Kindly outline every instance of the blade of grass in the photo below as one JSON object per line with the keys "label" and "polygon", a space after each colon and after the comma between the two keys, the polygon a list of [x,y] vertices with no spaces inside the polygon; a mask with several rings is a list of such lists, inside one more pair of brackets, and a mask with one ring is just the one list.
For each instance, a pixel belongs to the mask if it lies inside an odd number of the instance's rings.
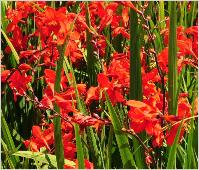
{"label": "blade of grass", "polygon": [[165,21],[164,8],[164,0],[160,0],[159,3],[159,17],[160,21],[159,19],[160,23],[160,28],[161,30],[165,28],[165,23],[164,19]]}
{"label": "blade of grass", "polygon": [[186,12],[185,14],[185,9],[187,5],[187,2],[185,1],[183,2],[181,2],[180,15],[180,25],[185,26],[186,26],[186,23],[184,17],[185,19]]}
{"label": "blade of grass", "polygon": [[197,9],[197,3],[199,2],[193,1],[191,3],[191,8],[189,13],[188,14],[188,23],[189,21],[188,26],[192,26],[194,22],[195,17],[196,18],[197,11],[198,7]]}
{"label": "blade of grass", "polygon": [[84,160],[84,155],[83,151],[82,144],[79,132],[79,126],[78,124],[74,124],[75,135],[76,141],[77,153],[78,167],[80,169],[85,169]]}
{"label": "blade of grass", "polygon": [[[13,151],[13,153],[16,149],[13,139],[6,121],[2,113],[1,114],[1,122],[2,138],[7,146],[7,147],[9,151]],[[18,162],[19,164],[19,159],[16,157],[14,156],[9,159],[12,160],[12,164],[13,164],[15,168]]]}
{"label": "blade of grass", "polygon": [[[97,60],[94,54],[94,51],[93,46],[91,40],[92,42],[92,35],[87,29],[86,32],[86,39],[87,45],[86,43],[87,53],[87,71],[89,78],[89,86],[93,85],[97,85],[97,77],[96,79],[97,74],[96,69],[96,64]],[[86,2],[86,22],[89,28],[90,28],[91,24],[90,20],[90,16],[88,4],[90,2]]]}
{"label": "blade of grass", "polygon": [[[45,154],[41,152],[24,151],[23,151],[17,151],[19,152],[15,152],[13,155],[22,157],[35,160],[36,161],[38,161],[46,164],[51,165],[54,167],[58,167],[55,165],[57,165],[55,155],[47,154]],[[64,163],[67,165],[72,167],[75,168],[75,162],[74,162],[70,160],[64,159]]]}
{"label": "blade of grass", "polygon": [[8,162],[9,168],[12,169],[16,168],[13,164],[12,160],[9,154],[9,148],[8,150],[7,146],[3,140],[1,138],[1,144],[3,148],[3,150],[1,154],[4,153],[5,153],[5,155],[6,159],[2,161],[4,162],[2,163]]}
{"label": "blade of grass", "polygon": [[[131,8],[130,13],[130,91],[129,98],[131,99],[138,100],[142,101],[142,95],[143,97],[142,90],[142,80],[141,71],[140,44],[140,30],[138,22],[138,18],[137,13],[133,10]],[[140,148],[135,157],[136,164],[138,167],[139,168],[144,168],[144,159],[143,150],[144,149]],[[139,146],[139,142],[135,139],[133,139],[133,146],[134,148],[138,148]]]}
{"label": "blade of grass", "polygon": [[[92,127],[88,127],[86,128],[87,136],[87,141],[90,147],[91,148],[89,148],[93,158],[94,162],[95,168],[102,168],[104,163],[103,162],[103,158],[101,157],[102,153],[101,153],[98,145],[97,140],[99,140],[97,135],[95,135],[93,130]],[[74,72],[71,62],[70,63],[66,57],[65,59],[64,68],[66,76],[67,76],[70,84],[71,85],[74,87],[76,96],[77,104],[79,111],[86,115],[89,115],[86,109],[86,107],[85,103],[81,100],[81,96],[80,96],[78,91],[77,88],[77,84],[75,79]],[[71,80],[68,75],[69,73],[69,69],[72,74],[72,78]]]}
{"label": "blade of grass", "polygon": [[142,84],[141,67],[140,48],[140,41],[139,34],[140,32],[139,28],[138,19],[137,13],[133,10],[131,8],[130,13],[130,96],[129,94],[130,99],[142,100]]}
{"label": "blade of grass", "polygon": [[6,0],[2,0],[1,3],[1,19],[2,23],[1,21],[2,25],[2,28],[5,32],[6,30],[6,28],[8,24],[8,22],[6,18],[7,3],[7,1]]}
{"label": "blade of grass", "polygon": [[[192,117],[191,122],[189,130],[188,138],[188,142],[186,150],[186,154],[185,158],[184,167],[182,168],[189,169],[196,168],[198,167],[194,166],[194,162],[195,158],[193,150],[193,136],[194,138],[193,134],[195,133],[193,133],[195,128],[194,125],[194,117],[193,119]],[[192,116],[194,116],[194,102],[192,102]]]}
{"label": "blade of grass", "polygon": [[112,149],[113,135],[114,135],[113,132],[113,128],[114,127],[110,126],[109,134],[107,147],[107,151],[106,155],[107,153],[106,161],[107,159],[106,164],[106,169],[111,169],[112,167],[111,168],[112,154]]}
{"label": "blade of grass", "polygon": [[1,30],[4,37],[12,52],[14,56],[16,63],[19,64],[19,57],[14,47],[9,39],[3,29]]}
{"label": "blade of grass", "polygon": [[171,4],[170,20],[169,35],[169,48],[168,67],[168,94],[169,98],[168,103],[168,108],[169,114],[171,114],[176,115],[177,111],[177,94],[178,88],[177,75],[178,74],[177,69],[177,49],[176,27],[177,23],[176,8],[176,2],[172,1],[174,2],[170,2]]}
{"label": "blade of grass", "polygon": [[122,159],[123,167],[126,168],[130,169],[131,168],[136,168],[135,162],[133,158],[133,156],[130,149],[128,140],[127,136],[123,133],[122,133],[121,129],[122,129],[121,125],[118,119],[115,111],[112,105],[108,95],[106,91],[105,92],[105,93],[108,109],[110,113],[111,119],[113,126],[114,131],[115,133],[116,139],[120,153],[121,159]]}
{"label": "blade of grass", "polygon": [[[59,117],[55,117],[53,121],[54,123],[54,127],[55,145],[55,151],[57,163],[57,167],[60,169],[62,169],[64,166],[64,153],[61,130],[61,118]],[[57,64],[56,71],[56,75],[55,84],[54,88],[55,92],[59,93],[60,91],[61,73],[63,65],[64,57],[67,41],[66,39],[64,43],[61,47],[58,47],[59,53],[60,53],[60,57]],[[55,111],[59,113],[60,113],[60,109],[56,103],[55,105]]]}
{"label": "blade of grass", "polygon": [[[61,128],[61,118],[59,117],[55,117],[53,121],[54,121],[54,126],[55,144],[55,151],[57,163],[57,167],[60,169],[62,169],[64,165],[64,152],[62,139]],[[63,45],[59,46],[58,47],[59,54],[60,54],[58,62],[56,68],[56,73],[55,84],[54,88],[55,92],[59,93],[60,92],[61,74],[63,66],[64,60],[65,51],[66,49],[69,37],[68,35],[67,35]],[[70,26],[70,30],[69,32],[73,30],[74,26],[75,23],[79,14],[79,10],[76,12],[78,13],[73,21]],[[56,103],[55,105],[55,111],[59,113],[60,113],[60,109]]]}
{"label": "blade of grass", "polygon": [[[123,36],[120,34],[117,35],[117,36],[113,38],[112,43],[114,48],[118,53],[122,53],[124,49],[122,45],[124,40]],[[120,15],[122,12],[122,10],[123,6],[121,5],[119,5],[117,10],[116,13]],[[119,26],[122,26],[122,22],[121,23],[120,21]]]}
{"label": "blade of grass", "polygon": [[169,149],[167,165],[167,168],[165,169],[175,169],[176,167],[176,155],[178,144],[179,139],[181,130],[182,127],[184,122],[184,117],[183,120],[181,122],[176,135],[174,141],[173,145],[167,149]]}
{"label": "blade of grass", "polygon": [[177,155],[176,159],[178,159],[181,165],[182,168],[184,163],[184,162],[186,155],[187,155],[185,150],[184,149],[181,145],[178,145],[176,153],[177,154],[176,157]]}
{"label": "blade of grass", "polygon": [[[111,50],[109,46],[107,46],[105,50],[105,54],[106,58],[105,56],[106,63],[108,66],[111,58]],[[111,42],[111,26],[107,26],[106,31],[106,36],[108,41]]]}

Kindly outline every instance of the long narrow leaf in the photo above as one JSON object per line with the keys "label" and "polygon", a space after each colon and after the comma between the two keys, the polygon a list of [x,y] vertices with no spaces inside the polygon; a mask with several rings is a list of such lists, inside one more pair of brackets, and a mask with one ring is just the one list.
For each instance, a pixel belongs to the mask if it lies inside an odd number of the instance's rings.
{"label": "long narrow leaf", "polygon": [[14,56],[16,63],[19,64],[19,57],[14,47],[9,39],[3,29],[1,30],[3,35],[11,50]]}
{"label": "long narrow leaf", "polygon": [[[90,147],[90,151],[94,161],[95,168],[102,168],[102,163],[103,161],[101,155],[100,157],[100,153],[97,142],[98,136],[94,134],[92,127],[88,127],[86,128],[87,136],[87,141]],[[67,58],[65,58],[64,69],[67,76],[69,80],[70,85],[74,86],[75,92],[77,103],[78,108],[83,114],[88,115],[88,113],[86,109],[85,103],[81,100],[81,96],[80,96],[78,91],[77,89],[77,85],[76,80],[74,75],[74,71],[71,62],[70,64]],[[69,69],[72,74],[72,78],[71,80],[68,75],[69,73]]]}
{"label": "long narrow leaf", "polygon": [[84,161],[84,155],[82,145],[80,136],[79,131],[79,126],[78,124],[74,124],[75,134],[76,141],[77,153],[78,167],[79,169],[83,169],[85,168]]}
{"label": "long narrow leaf", "polygon": [[[10,132],[9,128],[5,119],[2,113],[1,115],[1,123],[2,123],[1,125],[2,129],[1,127],[2,133],[2,138],[7,146],[7,149],[12,152],[16,151],[15,145]],[[9,159],[13,161],[12,162],[14,166],[15,168],[16,166],[19,161],[20,160],[16,157],[12,157]]]}
{"label": "long narrow leaf", "polygon": [[164,1],[162,0],[160,2],[159,0],[159,5],[160,5],[159,9],[159,13],[160,25],[161,30],[165,28],[165,23],[164,19],[165,21],[164,8]]}
{"label": "long narrow leaf", "polygon": [[1,18],[2,28],[5,32],[8,22],[6,18],[7,3],[7,1],[6,0],[2,0],[1,3]]}
{"label": "long narrow leaf", "polygon": [[[195,129],[194,124],[194,118],[192,118],[191,121],[189,131],[188,137],[188,141],[187,146],[185,159],[184,166],[183,168],[188,169],[192,169],[192,168],[196,169],[198,167],[194,166],[195,156],[193,150],[194,149],[193,146],[194,133],[193,133]],[[194,101],[192,104],[192,116],[194,116]]]}
{"label": "long narrow leaf", "polygon": [[140,49],[140,39],[139,34],[140,34],[138,22],[138,18],[137,13],[133,10],[131,8],[130,13],[130,52],[130,99],[142,100],[142,83],[141,68]]}
{"label": "long narrow leaf", "polygon": [[122,161],[124,169],[125,168],[136,168],[135,162],[133,158],[133,156],[130,149],[128,139],[126,135],[122,133],[121,128],[122,130],[122,128],[118,119],[115,111],[113,107],[106,91],[105,90],[105,94],[108,108],[110,113],[111,119],[113,126],[116,138],[117,143],[119,148],[120,154]]}
{"label": "long narrow leaf", "polygon": [[176,135],[174,141],[173,145],[172,145],[170,149],[169,147],[169,154],[167,164],[167,169],[173,169],[177,167],[175,167],[176,165],[176,155],[178,143],[180,135],[181,129],[183,125],[184,121],[184,118],[181,122],[180,126],[179,127]]}
{"label": "long narrow leaf", "polygon": [[[54,126],[55,144],[55,151],[57,162],[57,167],[59,168],[63,168],[64,164],[64,152],[62,139],[61,128],[61,118],[59,117],[55,117],[54,120]],[[66,49],[66,39],[63,45],[64,46],[57,48],[59,49],[60,57],[57,64],[56,72],[56,76],[54,89],[56,92],[60,92],[60,91],[61,73],[63,65],[65,49]],[[56,112],[60,113],[60,109],[57,104],[55,104],[55,108]]]}
{"label": "long narrow leaf", "polygon": [[6,158],[6,160],[2,162],[5,162],[3,163],[8,162],[8,164],[10,168],[10,169],[14,169],[15,167],[13,164],[12,159],[9,154],[9,148],[8,150],[7,146],[3,140],[1,138],[1,143],[3,150],[2,148],[2,153],[4,153]]}
{"label": "long narrow leaf", "polygon": [[[56,157],[55,155],[40,153],[42,152],[40,152],[24,151],[19,151],[13,154],[13,155],[22,157],[35,160],[36,161],[38,161],[46,164],[51,165],[56,168],[57,166]],[[75,162],[65,159],[64,158],[64,163],[72,168],[72,167],[75,168]]]}
{"label": "long narrow leaf", "polygon": [[177,75],[178,74],[177,69],[177,54],[176,29],[177,22],[176,17],[176,2],[174,1],[175,2],[170,2],[171,4],[170,22],[169,33],[169,48],[168,69],[168,93],[169,97],[168,106],[169,114],[171,114],[176,115],[177,111],[177,94],[178,88]]}
{"label": "long narrow leaf", "polygon": [[[63,168],[64,164],[64,152],[62,139],[61,128],[61,118],[59,117],[55,117],[54,120],[54,126],[55,144],[55,151],[57,162],[57,167],[59,168]],[[69,36],[67,35],[63,45],[62,46],[58,46],[58,50],[60,55],[59,58],[56,69],[56,73],[55,84],[54,88],[55,92],[59,93],[60,92],[61,74],[63,66],[64,60],[65,51],[67,46]],[[78,13],[75,18],[71,24],[70,27],[70,31],[72,31],[74,27],[74,25],[77,19],[78,15]],[[59,113],[60,113],[60,109],[56,103],[55,105],[55,111]],[[78,12],[79,14],[79,11]]]}
{"label": "long narrow leaf", "polygon": [[[139,100],[141,101],[142,99],[142,79],[141,72],[140,45],[140,30],[138,22],[138,18],[137,13],[133,10],[131,8],[130,13],[130,92],[129,97],[130,99]],[[136,163],[139,168],[144,168],[144,159],[143,150],[141,147],[138,152],[136,154],[135,159]],[[139,146],[139,142],[135,139],[133,139],[133,146],[134,148],[138,148]]]}
{"label": "long narrow leaf", "polygon": [[[87,70],[89,77],[89,86],[94,85],[96,85],[97,81],[96,76],[97,75],[96,70],[96,64],[97,60],[94,54],[94,53],[93,49],[94,50],[91,40],[92,42],[92,35],[87,29],[86,31],[86,39],[87,45],[86,43],[87,51]],[[90,29],[91,22],[90,21],[90,16],[88,4],[90,2],[86,2],[86,22]]]}

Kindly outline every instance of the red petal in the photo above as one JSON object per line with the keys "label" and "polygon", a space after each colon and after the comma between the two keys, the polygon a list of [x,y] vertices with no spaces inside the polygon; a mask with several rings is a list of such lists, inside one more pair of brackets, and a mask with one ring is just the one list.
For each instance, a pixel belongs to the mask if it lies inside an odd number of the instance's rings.
{"label": "red petal", "polygon": [[33,126],[32,129],[32,135],[37,138],[41,138],[42,136],[42,131],[40,127],[38,126]]}
{"label": "red petal", "polygon": [[1,80],[3,84],[4,82],[5,84],[6,80],[10,74],[10,70],[4,70],[1,74]]}
{"label": "red petal", "polygon": [[97,80],[98,82],[100,87],[103,88],[108,88],[110,83],[108,78],[104,73],[100,73],[99,75],[98,73]]}
{"label": "red petal", "polygon": [[126,102],[126,105],[138,108],[147,107],[148,107],[148,105],[142,102],[134,100],[130,100]]}

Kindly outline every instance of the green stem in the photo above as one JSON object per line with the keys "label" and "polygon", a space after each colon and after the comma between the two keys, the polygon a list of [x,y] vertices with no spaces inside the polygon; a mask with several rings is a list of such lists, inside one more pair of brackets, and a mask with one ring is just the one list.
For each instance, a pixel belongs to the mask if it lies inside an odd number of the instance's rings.
{"label": "green stem", "polygon": [[79,169],[83,169],[85,168],[84,161],[84,155],[82,146],[81,139],[79,132],[79,126],[78,124],[74,124],[75,134],[76,142],[77,152],[78,150],[77,154],[78,166]]}
{"label": "green stem", "polygon": [[[86,45],[87,51],[87,70],[89,77],[89,86],[94,85],[96,85],[97,81],[96,78],[96,74],[95,65],[96,59],[93,52],[93,46],[91,40],[92,42],[92,35],[87,29],[86,31],[86,35],[87,47]],[[90,16],[88,4],[88,2],[86,2],[86,22],[89,28],[91,27]]]}
{"label": "green stem", "polygon": [[140,32],[138,22],[138,18],[137,13],[133,10],[131,8],[130,13],[130,99],[142,100],[142,81],[141,70],[140,51],[140,39],[139,34]]}
{"label": "green stem", "polygon": [[[142,81],[141,70],[140,51],[140,31],[138,23],[138,18],[137,13],[133,10],[131,8],[130,13],[130,91],[129,98],[142,101]],[[136,152],[135,160],[137,164],[138,168],[144,168],[144,161],[143,159],[144,157],[142,148],[141,147],[137,153]],[[135,149],[139,147],[139,142],[136,140],[138,139],[133,139],[133,145]]]}
{"label": "green stem", "polygon": [[176,115],[177,111],[177,91],[178,87],[177,76],[178,72],[177,71],[177,47],[176,28],[177,23],[176,10],[176,2],[171,2],[171,6],[170,19],[169,38],[169,48],[168,69],[168,91],[169,97],[168,106],[169,114],[171,114]]}
{"label": "green stem", "polygon": [[[64,152],[62,140],[61,127],[61,118],[59,117],[55,117],[54,120],[54,127],[55,145],[55,151],[57,163],[57,167],[60,169],[62,169],[64,165]],[[63,66],[64,57],[67,41],[65,40],[64,44],[60,47],[58,47],[58,48],[60,55],[57,65],[56,72],[56,77],[55,84],[54,88],[55,92],[59,93],[60,92],[61,74]],[[59,113],[60,113],[60,109],[56,103],[55,105],[55,111]]]}
{"label": "green stem", "polygon": [[159,9],[159,13],[160,25],[161,30],[165,28],[165,23],[164,19],[165,21],[164,10],[164,1],[162,0],[159,2],[160,7]]}

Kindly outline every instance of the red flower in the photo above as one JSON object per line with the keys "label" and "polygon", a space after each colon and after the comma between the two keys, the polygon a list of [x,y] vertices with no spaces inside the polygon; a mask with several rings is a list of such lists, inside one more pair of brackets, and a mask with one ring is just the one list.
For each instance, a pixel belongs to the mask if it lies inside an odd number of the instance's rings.
{"label": "red flower", "polygon": [[90,87],[87,92],[86,104],[88,104],[92,101],[95,100],[99,100],[99,88],[97,87]]}
{"label": "red flower", "polygon": [[18,70],[16,71],[12,74],[8,80],[8,82],[10,86],[13,91],[15,100],[16,100],[16,96],[19,95],[24,95],[24,91],[25,93],[28,88],[28,83],[31,82],[32,78],[31,76],[26,76],[26,74],[21,74]]}
{"label": "red flower", "polygon": [[7,79],[10,74],[10,70],[3,70],[5,71],[1,72],[1,82],[4,83],[5,83]]}
{"label": "red flower", "polygon": [[48,150],[49,151],[51,150],[49,146],[54,143],[54,133],[53,126],[54,125],[50,124],[48,129],[47,129],[43,131],[41,129],[39,126],[33,126],[32,129],[32,134],[33,136],[28,140],[24,141],[24,143],[27,148],[30,147],[30,150],[37,152],[39,152],[39,149],[42,147],[46,147]]}
{"label": "red flower", "polygon": [[20,65],[19,65],[18,69],[24,73],[25,73],[33,68],[29,65],[24,63]]}
{"label": "red flower", "polygon": [[[47,84],[51,84],[54,85],[55,83],[56,74],[55,71],[49,69],[45,69],[44,73],[45,75],[44,76]],[[66,76],[64,76],[64,72],[62,69],[61,82],[61,88],[66,88],[67,87],[66,84],[68,82]]]}
{"label": "red flower", "polygon": [[126,31],[124,27],[118,27],[114,29],[113,32],[113,37],[117,36],[118,34],[122,34],[125,38],[130,39],[130,34],[126,32]]}
{"label": "red flower", "polygon": [[157,117],[160,114],[150,106],[142,102],[133,100],[130,100],[125,103],[129,106],[130,106],[130,110],[128,114],[128,115],[130,119],[130,128],[131,128],[136,132],[134,133],[139,133],[145,130],[148,135],[153,136],[153,146],[155,147],[159,147],[162,145],[164,137],[162,129],[160,122]]}
{"label": "red flower", "polygon": [[117,88],[117,85],[112,82],[110,82],[108,78],[105,74],[101,73],[99,74],[98,74],[97,78],[99,86],[99,88],[104,89],[106,90],[113,105],[114,105],[119,102],[124,102],[125,100],[122,94],[121,95],[121,90],[118,86]]}
{"label": "red flower", "polygon": [[[165,120],[169,123],[171,123],[171,129],[169,129],[166,133],[166,140],[168,145],[172,145],[176,136],[179,126],[180,128],[181,120],[183,119],[191,117],[191,108],[190,104],[186,101],[186,98],[182,97],[181,97],[178,102],[178,114],[177,116],[173,115],[165,115]],[[188,120],[183,122],[182,127],[180,133],[179,141],[181,141],[182,137],[183,137]]]}

